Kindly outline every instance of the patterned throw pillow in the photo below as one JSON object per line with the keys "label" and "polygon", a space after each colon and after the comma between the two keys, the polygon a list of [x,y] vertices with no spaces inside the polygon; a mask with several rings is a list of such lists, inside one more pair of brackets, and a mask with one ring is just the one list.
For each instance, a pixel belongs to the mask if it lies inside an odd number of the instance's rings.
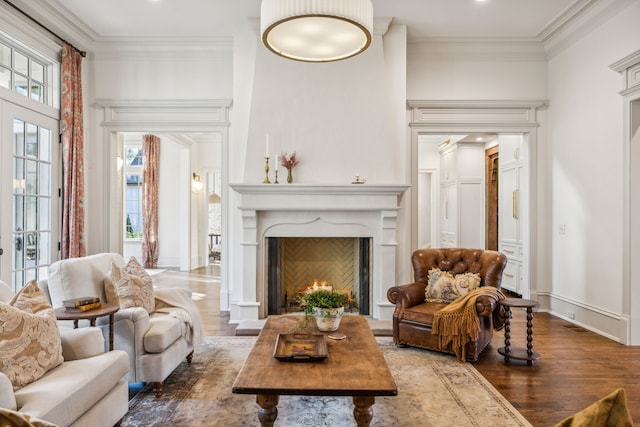
{"label": "patterned throw pillow", "polygon": [[40,378],[49,370],[63,363],[61,339],[54,311],[35,281],[29,281],[12,299],[9,303],[0,303],[0,370],[11,380],[14,391]]}
{"label": "patterned throw pillow", "polygon": [[479,274],[475,273],[467,273],[454,275],[449,272],[441,271],[440,269],[434,268],[428,272],[428,285],[425,291],[426,301],[431,302],[444,302],[449,303],[479,287],[481,279]]}
{"label": "patterned throw pillow", "polygon": [[131,257],[128,263],[121,269],[113,263],[111,270],[108,276],[105,280],[105,291],[107,302],[118,305],[122,308],[139,307],[143,308],[150,314],[155,311],[155,304],[152,278],[138,262],[135,257]]}

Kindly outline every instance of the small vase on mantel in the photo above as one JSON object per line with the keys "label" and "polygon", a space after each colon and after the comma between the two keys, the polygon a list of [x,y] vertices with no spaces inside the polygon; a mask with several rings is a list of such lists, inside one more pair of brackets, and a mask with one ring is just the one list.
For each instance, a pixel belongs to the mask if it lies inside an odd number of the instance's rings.
{"label": "small vase on mantel", "polygon": [[290,185],[293,181],[292,172],[292,168],[287,168],[288,173],[287,177],[287,181]]}

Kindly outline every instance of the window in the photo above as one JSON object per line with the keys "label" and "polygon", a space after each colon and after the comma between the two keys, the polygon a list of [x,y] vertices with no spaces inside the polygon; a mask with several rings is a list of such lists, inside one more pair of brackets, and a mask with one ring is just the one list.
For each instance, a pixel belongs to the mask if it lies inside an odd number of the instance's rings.
{"label": "window", "polygon": [[28,54],[12,46],[10,42],[0,39],[0,87],[6,88],[31,99],[37,102],[49,105],[53,105],[52,86],[53,76],[57,69],[51,64],[33,54]]}
{"label": "window", "polygon": [[138,145],[125,145],[124,150],[125,154],[124,177],[124,203],[125,239],[142,239],[142,186],[143,158],[142,147]]}

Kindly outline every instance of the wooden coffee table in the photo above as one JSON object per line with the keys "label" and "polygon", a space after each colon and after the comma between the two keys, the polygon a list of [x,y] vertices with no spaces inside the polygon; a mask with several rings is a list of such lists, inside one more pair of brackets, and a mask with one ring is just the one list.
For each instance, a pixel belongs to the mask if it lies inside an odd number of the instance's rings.
{"label": "wooden coffee table", "polygon": [[232,392],[242,394],[257,394],[256,400],[259,406],[258,417],[262,427],[272,427],[277,417],[277,406],[280,395],[347,396],[352,396],[354,405],[354,416],[358,427],[369,426],[373,416],[372,406],[375,402],[375,396],[397,396],[397,387],[381,351],[365,318],[361,316],[343,316],[338,332],[348,336],[342,340],[326,339],[328,348],[328,358],[323,361],[313,362],[297,362],[279,361],[273,357],[278,333],[286,333],[301,320],[300,316],[277,316],[268,318],[264,327],[236,379],[232,387]]}

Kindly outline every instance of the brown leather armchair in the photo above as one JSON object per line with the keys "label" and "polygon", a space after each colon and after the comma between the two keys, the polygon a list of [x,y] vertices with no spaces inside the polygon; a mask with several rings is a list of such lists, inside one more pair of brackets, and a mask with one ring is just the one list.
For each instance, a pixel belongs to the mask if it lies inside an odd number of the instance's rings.
{"label": "brown leather armchair", "polygon": [[[455,274],[472,273],[479,273],[481,278],[480,286],[492,286],[500,290],[503,271],[507,263],[506,255],[496,251],[477,249],[453,248],[442,248],[440,249],[418,249],[412,255],[415,283],[407,284],[393,287],[388,290],[387,297],[390,302],[396,305],[393,317],[393,341],[398,346],[411,346],[455,354],[450,344],[445,348],[440,348],[438,335],[432,334],[433,314],[444,307],[447,303],[427,302],[425,296],[429,271],[435,267],[443,271],[450,271]],[[476,361],[479,355],[491,341],[494,327],[494,319],[499,313],[497,301],[489,296],[481,295],[476,299],[476,309],[480,324],[480,330],[477,341],[467,343],[466,351],[467,360]]]}

